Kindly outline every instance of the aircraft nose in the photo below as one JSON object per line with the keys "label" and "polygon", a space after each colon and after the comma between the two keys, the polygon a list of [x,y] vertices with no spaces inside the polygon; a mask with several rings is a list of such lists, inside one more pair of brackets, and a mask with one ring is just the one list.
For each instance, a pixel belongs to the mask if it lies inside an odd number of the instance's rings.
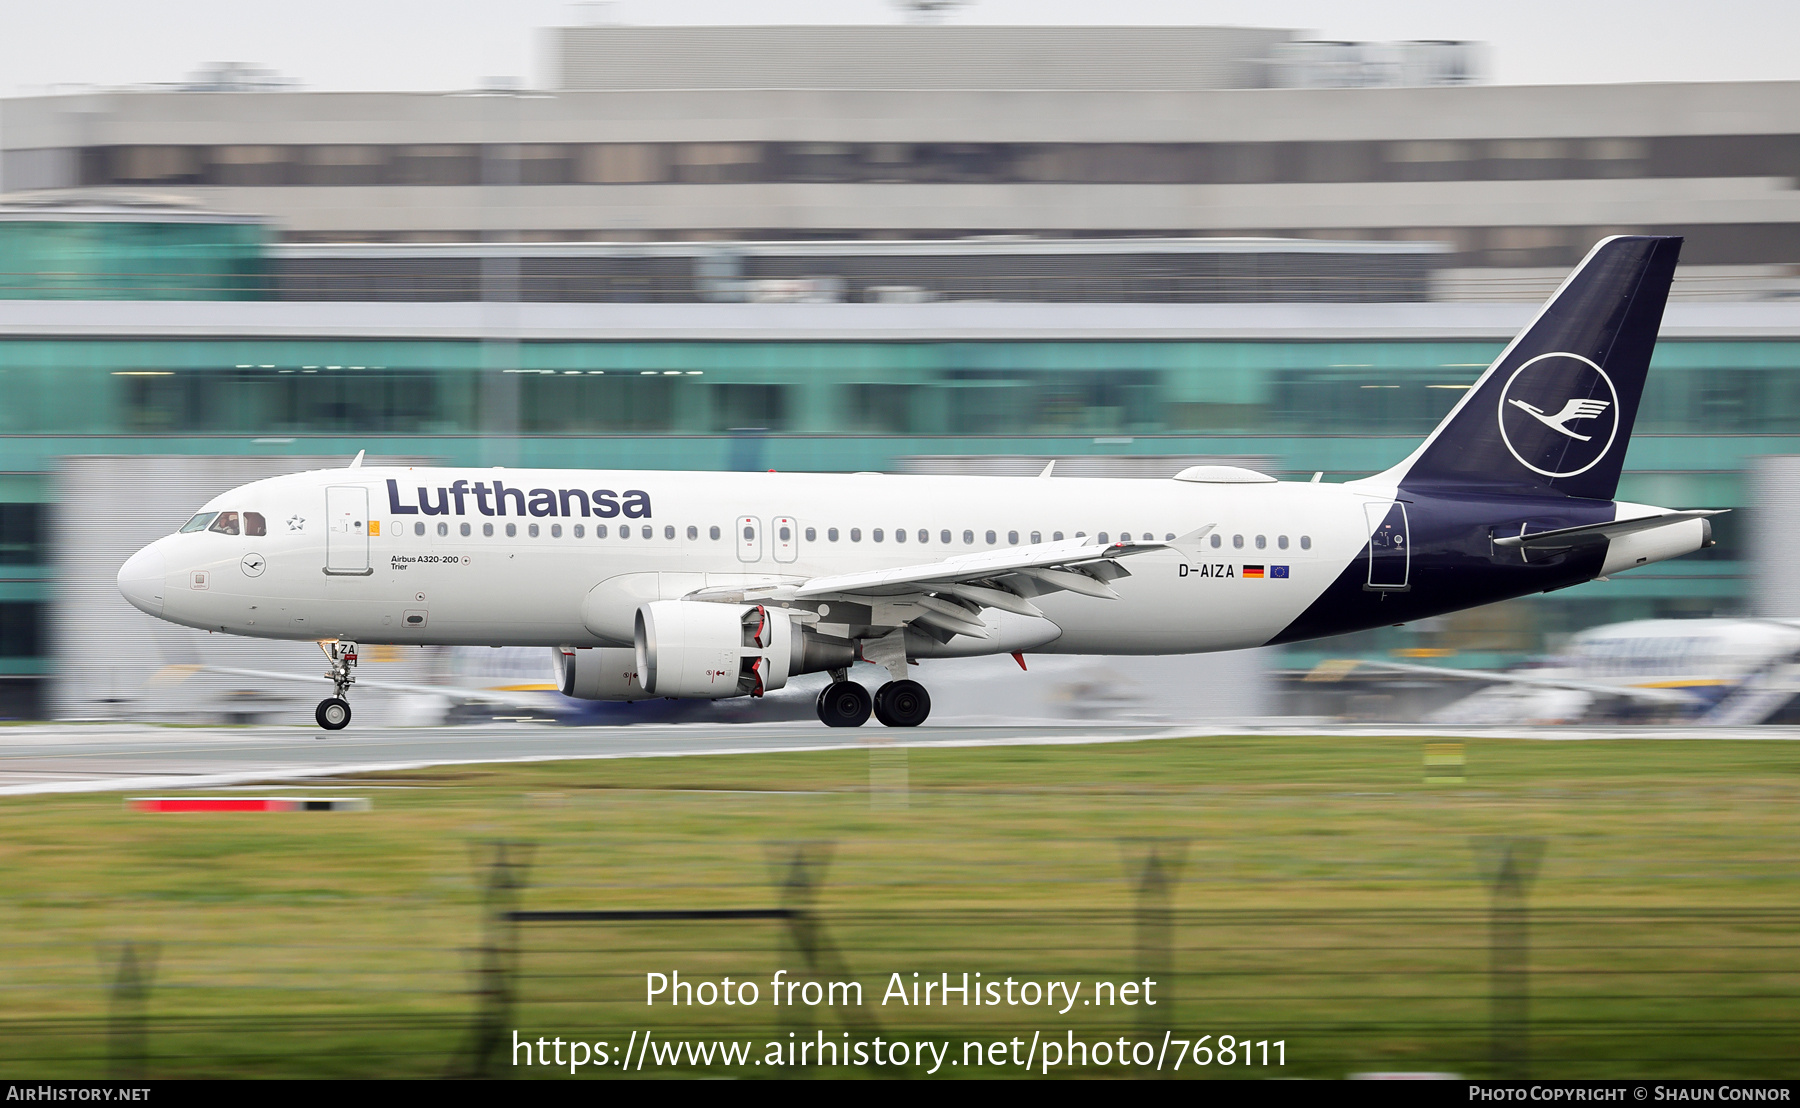
{"label": "aircraft nose", "polygon": [[160,618],[162,614],[166,559],[158,544],[154,543],[139,550],[121,567],[117,577],[119,591],[133,606],[146,613]]}

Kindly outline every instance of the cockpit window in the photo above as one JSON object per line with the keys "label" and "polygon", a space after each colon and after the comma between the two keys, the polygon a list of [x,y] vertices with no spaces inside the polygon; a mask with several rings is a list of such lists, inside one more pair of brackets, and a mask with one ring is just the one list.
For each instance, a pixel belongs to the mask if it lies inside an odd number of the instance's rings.
{"label": "cockpit window", "polygon": [[238,535],[240,530],[239,519],[239,513],[233,511],[219,512],[217,517],[207,529],[208,531],[230,535]]}
{"label": "cockpit window", "polygon": [[244,512],[243,517],[244,535],[249,536],[266,536],[267,532],[265,517],[261,513],[251,512]]}
{"label": "cockpit window", "polygon": [[205,530],[218,514],[214,512],[203,512],[196,515],[180,528],[179,533],[185,533],[196,532]]}

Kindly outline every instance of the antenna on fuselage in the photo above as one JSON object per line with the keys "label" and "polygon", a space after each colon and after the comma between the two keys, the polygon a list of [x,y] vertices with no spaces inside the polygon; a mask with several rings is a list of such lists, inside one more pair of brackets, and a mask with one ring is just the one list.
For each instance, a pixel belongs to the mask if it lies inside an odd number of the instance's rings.
{"label": "antenna on fuselage", "polygon": [[355,457],[349,464],[348,469],[357,469],[361,467],[367,450],[360,450]]}

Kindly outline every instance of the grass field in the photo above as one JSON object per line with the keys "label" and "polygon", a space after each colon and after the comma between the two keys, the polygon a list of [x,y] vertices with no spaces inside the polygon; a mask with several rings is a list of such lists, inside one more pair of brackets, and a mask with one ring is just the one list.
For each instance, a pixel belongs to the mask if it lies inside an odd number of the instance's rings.
{"label": "grass field", "polygon": [[[0,817],[0,1077],[92,1077],[139,1068],[151,1076],[433,1076],[467,1071],[474,1016],[484,1010],[522,1033],[623,1043],[634,1031],[766,1039],[872,1032],[907,1040],[1230,1036],[1284,1043],[1285,1067],[1234,1066],[1231,1076],[1331,1076],[1394,1069],[1557,1076],[1800,1076],[1800,743],[1723,741],[1467,742],[1464,784],[1425,784],[1418,739],[1196,738],[1099,746],[854,751],[457,767],[333,785],[329,793],[372,797],[373,812],[172,816],[128,812],[116,794],[7,799]],[[531,844],[520,909],[685,909],[809,907],[822,944],[821,973],[864,984],[864,1006],[774,1010],[766,984],[778,967],[805,976],[790,924],[768,921],[491,926],[483,906],[489,842]],[[891,972],[1044,981],[1158,979],[1159,1008],[906,1008],[878,1003]],[[1482,857],[1494,841],[1543,840],[1526,931],[1495,930]],[[763,1003],[749,1009],[644,1007],[645,973],[761,982]],[[156,944],[156,965],[142,1005],[109,988],[119,943]],[[492,1008],[498,977],[480,975],[484,944],[517,950],[511,1010]],[[1148,852],[1181,862],[1165,898],[1141,888]],[[813,859],[809,897],[779,888],[797,851]],[[1496,1041],[1494,990],[1512,998]]]}

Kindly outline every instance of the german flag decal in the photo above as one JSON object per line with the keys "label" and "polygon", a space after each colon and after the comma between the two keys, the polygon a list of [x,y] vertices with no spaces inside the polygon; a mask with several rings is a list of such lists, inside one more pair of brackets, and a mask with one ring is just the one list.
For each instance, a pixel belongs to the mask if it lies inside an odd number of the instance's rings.
{"label": "german flag decal", "polygon": [[1244,565],[1241,576],[1245,579],[1260,579],[1265,577],[1265,567],[1261,565]]}

